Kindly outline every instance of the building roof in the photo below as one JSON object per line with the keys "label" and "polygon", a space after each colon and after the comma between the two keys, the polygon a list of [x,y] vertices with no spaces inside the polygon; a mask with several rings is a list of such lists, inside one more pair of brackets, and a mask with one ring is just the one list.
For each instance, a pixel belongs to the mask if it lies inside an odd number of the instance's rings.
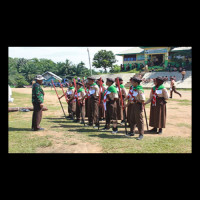
{"label": "building roof", "polygon": [[121,52],[117,54],[115,54],[121,56],[122,55],[135,54],[144,53],[144,50],[139,47],[135,47]]}
{"label": "building roof", "polygon": [[47,72],[49,71],[46,72],[41,75],[44,76],[47,74],[49,74],[55,78],[55,79],[62,80],[62,78],[51,72]]}
{"label": "building roof", "polygon": [[178,48],[174,48],[174,49],[170,51],[172,52],[177,51],[190,50],[193,48],[191,47],[176,47]]}

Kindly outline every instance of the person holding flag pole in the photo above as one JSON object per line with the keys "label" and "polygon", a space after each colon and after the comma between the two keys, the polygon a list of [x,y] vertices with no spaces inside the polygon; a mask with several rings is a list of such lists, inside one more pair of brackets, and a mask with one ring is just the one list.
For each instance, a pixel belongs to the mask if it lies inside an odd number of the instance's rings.
{"label": "person holding flag pole", "polygon": [[65,94],[61,83],[60,84],[62,88],[63,92],[63,95],[58,98],[61,99],[64,95],[68,104],[68,111],[69,115],[70,116],[66,117],[72,120],[74,120],[76,111],[76,102],[74,100],[74,95],[75,89],[73,81],[70,81],[69,84],[69,86]]}
{"label": "person holding flag pole", "polygon": [[99,88],[97,84],[95,82],[96,78],[92,76],[88,77],[87,77],[89,85],[90,85],[90,89],[89,91],[90,95],[90,99],[89,101],[90,103],[88,105],[88,118],[89,124],[87,125],[92,126],[94,127],[92,128],[98,128],[99,124],[98,126],[99,121],[98,120],[99,115],[98,113],[99,109],[98,105],[99,107],[98,101],[99,103]]}
{"label": "person holding flag pole", "polygon": [[74,99],[75,101],[76,99],[76,120],[73,122],[80,122],[80,115],[81,113],[82,121],[81,123],[83,123],[85,127],[85,102],[84,98],[85,94],[84,89],[81,87],[83,86],[82,83],[78,82],[76,85],[76,80],[74,79],[75,92]]}
{"label": "person holding flag pole", "polygon": [[124,105],[124,101],[122,97],[122,90],[121,92],[119,77],[117,77],[116,80],[117,85],[120,97],[121,105],[121,106],[123,110],[123,120],[125,124],[125,128],[126,134],[127,136],[127,131],[126,116],[126,111]]}
{"label": "person holding flag pole", "polygon": [[[98,105],[100,106],[98,106],[100,109],[101,101],[102,95],[101,97],[102,89],[102,79],[100,76],[99,83],[99,104]],[[100,116],[100,111],[99,109],[98,116],[98,129],[99,131],[100,122],[99,124]]]}
{"label": "person holding flag pole", "polygon": [[106,85],[109,87],[103,92],[104,98],[103,103],[105,111],[106,111],[106,124],[102,131],[109,130],[110,128],[110,124],[112,120],[113,125],[113,129],[112,134],[116,134],[118,132],[117,123],[117,106],[116,101],[118,98],[118,93],[116,87],[112,84],[114,83],[114,79],[110,78],[107,78]]}
{"label": "person holding flag pole", "polygon": [[55,91],[57,95],[59,102],[63,111],[63,113],[66,119],[66,115],[63,107],[58,94],[54,84],[53,80],[51,80]]}
{"label": "person holding flag pole", "polygon": [[133,87],[130,92],[131,93],[131,97],[129,99],[128,104],[126,104],[126,106],[127,108],[129,104],[133,104],[130,111],[130,120],[129,118],[130,126],[130,131],[127,136],[134,136],[134,132],[137,125],[139,136],[137,139],[137,140],[141,140],[143,138],[144,132],[144,123],[143,116],[144,104],[145,98],[144,91],[140,83],[142,80],[138,77],[133,77],[131,80]]}

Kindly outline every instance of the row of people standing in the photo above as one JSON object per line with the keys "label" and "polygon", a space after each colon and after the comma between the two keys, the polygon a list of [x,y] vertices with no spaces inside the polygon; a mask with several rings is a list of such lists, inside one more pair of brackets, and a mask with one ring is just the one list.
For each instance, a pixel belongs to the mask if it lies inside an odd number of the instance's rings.
{"label": "row of people standing", "polygon": [[[128,92],[123,84],[123,79],[119,76],[118,78],[124,106],[123,108],[119,93],[119,90],[117,86],[117,79],[109,78],[106,79],[106,84],[103,83],[102,87],[100,89],[100,78],[95,80],[95,77],[87,77],[86,81],[76,83],[77,88],[74,87],[74,82],[69,82],[69,87],[65,94],[68,100],[68,110],[69,116],[67,117],[77,122],[85,123],[85,117],[88,117],[88,122],[85,126],[93,126],[93,128],[97,129],[99,125],[99,120],[105,119],[105,126],[101,131],[110,130],[112,123],[112,133],[115,134],[118,132],[118,127],[117,120],[121,120],[121,125],[126,121],[128,122],[130,130],[127,136],[134,136],[136,127],[138,128],[139,137],[136,139],[140,140],[143,138],[144,132],[144,118],[143,116],[145,105],[151,102],[150,112],[150,116],[149,125],[154,128],[149,132],[156,132],[160,134],[162,133],[162,128],[165,128],[166,122],[166,101],[169,97],[167,90],[163,85],[164,80],[160,77],[156,77],[155,84],[150,93],[150,97],[145,103],[145,96],[143,88],[140,84],[142,79],[134,76],[130,78],[131,84],[132,84]],[[60,97],[61,99],[64,95]]]}

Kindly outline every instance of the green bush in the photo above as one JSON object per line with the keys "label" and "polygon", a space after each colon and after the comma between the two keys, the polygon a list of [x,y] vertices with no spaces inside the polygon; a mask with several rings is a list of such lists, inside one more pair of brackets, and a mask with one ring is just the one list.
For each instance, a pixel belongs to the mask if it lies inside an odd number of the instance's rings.
{"label": "green bush", "polygon": [[19,74],[16,76],[15,83],[16,81],[16,86],[17,88],[21,88],[25,85],[29,85],[29,83],[25,80],[24,76],[23,76]]}

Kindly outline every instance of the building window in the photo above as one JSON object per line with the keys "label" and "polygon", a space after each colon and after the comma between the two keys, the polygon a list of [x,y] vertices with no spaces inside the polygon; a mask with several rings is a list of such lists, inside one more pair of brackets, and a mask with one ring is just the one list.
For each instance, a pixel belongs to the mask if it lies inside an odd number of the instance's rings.
{"label": "building window", "polygon": [[136,55],[124,55],[124,61],[136,61]]}

